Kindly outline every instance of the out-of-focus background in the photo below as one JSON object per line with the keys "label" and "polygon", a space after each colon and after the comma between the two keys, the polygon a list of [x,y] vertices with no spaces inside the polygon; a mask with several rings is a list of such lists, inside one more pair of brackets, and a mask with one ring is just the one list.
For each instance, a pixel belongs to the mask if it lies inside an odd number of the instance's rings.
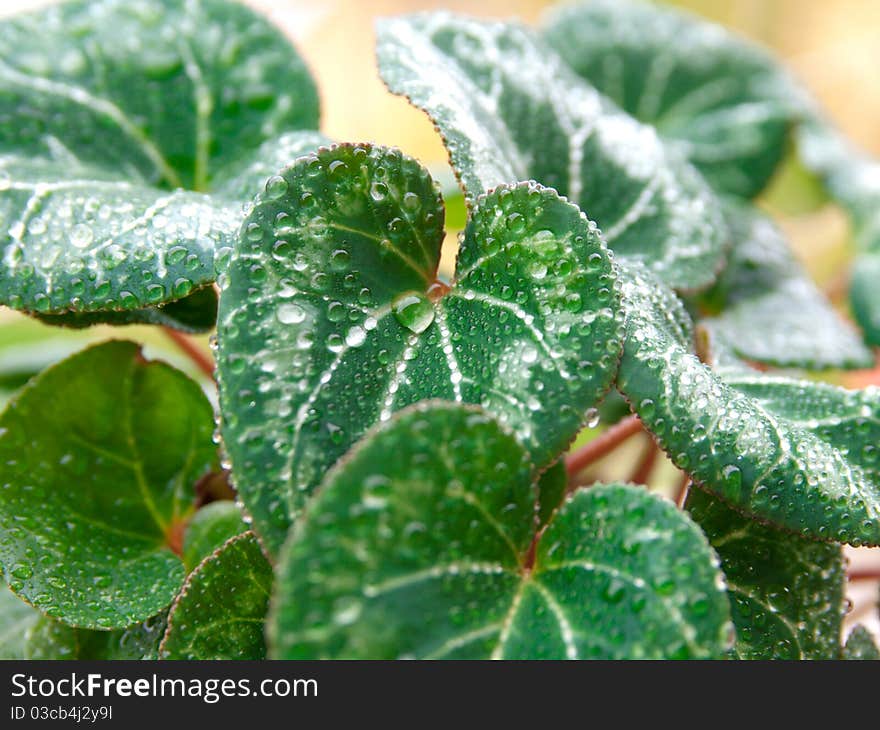
{"label": "out-of-focus background", "polygon": [[[305,58],[317,80],[322,98],[322,132],[339,141],[373,141],[401,148],[433,169],[443,169],[447,156],[428,117],[387,92],[377,74],[373,50],[373,20],[378,17],[422,10],[444,9],[483,17],[516,18],[534,24],[553,2],[543,0],[324,0],[245,0],[248,4],[268,15],[287,32]],[[696,12],[772,49],[824,105],[828,113],[853,140],[868,151],[880,155],[880,0],[679,0],[668,3]],[[814,206],[795,169],[785,168],[761,201],[777,218],[814,278],[837,300],[843,300],[842,271],[849,253],[847,222],[841,212],[832,205]],[[196,375],[191,363],[155,328],[131,327],[118,330],[102,327],[79,333],[52,329],[0,307],[0,372],[15,364],[50,363],[89,341],[125,337],[145,342],[147,355],[166,359]],[[853,606],[848,623],[863,622],[880,638],[880,616],[877,609],[878,582],[868,580],[851,583],[849,593]],[[54,0],[0,0],[0,16],[47,5]],[[854,569],[880,567],[880,549],[850,551]],[[880,383],[880,371],[838,377],[838,382],[853,385]],[[0,381],[0,406],[8,395],[7,385]],[[624,458],[639,459],[637,443]]]}

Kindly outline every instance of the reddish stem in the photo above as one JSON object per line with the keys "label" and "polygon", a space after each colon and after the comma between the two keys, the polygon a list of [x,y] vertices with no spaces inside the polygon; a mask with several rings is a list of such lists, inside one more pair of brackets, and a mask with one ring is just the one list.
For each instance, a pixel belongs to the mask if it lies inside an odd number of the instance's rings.
{"label": "reddish stem", "polygon": [[177,346],[199,369],[199,370],[210,378],[214,377],[214,360],[192,341],[190,337],[169,327],[162,327],[164,332]]}
{"label": "reddish stem", "polygon": [[853,570],[848,573],[848,579],[850,582],[861,581],[880,580],[880,567],[872,568],[857,569]]}
{"label": "reddish stem", "polygon": [[636,415],[631,415],[612,426],[594,439],[566,457],[566,469],[569,476],[574,476],[588,466],[609,453],[631,436],[642,430],[642,423]]}
{"label": "reddish stem", "polygon": [[679,508],[683,508],[689,491],[689,487],[691,480],[688,474],[683,473],[675,496],[675,503]]}
{"label": "reddish stem", "polygon": [[648,437],[648,442],[644,451],[633,473],[630,478],[630,483],[647,485],[650,476],[656,463],[658,455],[658,450],[656,445],[652,438]]}

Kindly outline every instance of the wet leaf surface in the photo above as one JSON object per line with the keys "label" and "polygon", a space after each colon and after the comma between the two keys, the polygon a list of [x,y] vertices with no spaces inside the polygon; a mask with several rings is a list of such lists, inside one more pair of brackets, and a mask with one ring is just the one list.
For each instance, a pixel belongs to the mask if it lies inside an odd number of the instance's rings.
{"label": "wet leaf surface", "polygon": [[273,579],[272,568],[263,553],[258,541],[252,533],[246,533],[232,538],[205,559],[189,577],[173,606],[168,619],[168,627],[160,649],[160,656],[164,659],[208,660],[225,659],[265,659],[264,623]]}
{"label": "wet leaf surface", "polygon": [[554,461],[578,432],[587,411],[611,385],[620,348],[620,320],[615,270],[595,228],[577,208],[536,183],[503,186],[477,201],[463,238],[452,285],[437,282],[436,273],[443,233],[443,203],[426,170],[400,152],[378,147],[342,145],[303,159],[283,172],[259,199],[245,224],[222,291],[218,331],[218,366],[225,447],[231,460],[234,482],[261,538],[274,553],[281,544],[290,524],[326,471],[369,427],[409,404],[429,397],[479,404],[508,424],[528,447],[538,469]]}
{"label": "wet leaf surface", "polygon": [[876,447],[880,433],[880,391],[873,387],[855,392],[829,385],[773,374],[762,374],[726,359],[710,369],[692,353],[693,339],[685,311],[673,293],[647,272],[628,266],[623,272],[623,301],[627,313],[626,338],[618,385],[644,423],[676,465],[717,496],[754,517],[815,539],[874,545],[880,543],[880,457]]}
{"label": "wet leaf surface", "polygon": [[695,488],[688,495],[686,509],[707,535],[712,546],[720,556],[730,599],[733,620],[737,633],[735,653],[739,659],[837,659],[840,651],[840,636],[845,610],[844,599],[845,569],[841,546],[815,542],[756,522],[737,513],[709,494]]}
{"label": "wet leaf surface", "polygon": [[537,523],[537,494],[527,453],[506,429],[477,409],[433,401],[413,406],[367,437],[327,478],[284,548],[269,626],[271,654],[277,658],[652,658],[722,656],[731,626],[718,562],[698,528],[670,503],[635,486],[601,484],[574,494],[555,515],[540,540],[531,566],[530,548]]}
{"label": "wet leaf surface", "polygon": [[381,21],[377,26],[377,51],[380,73],[391,91],[404,96],[428,113],[443,136],[453,165],[472,204],[483,192],[498,185],[531,178],[560,192],[578,205],[601,227],[605,240],[621,258],[642,262],[675,288],[696,289],[710,284],[723,261],[724,233],[717,201],[700,175],[677,151],[661,141],[653,128],[639,123],[580,79],[552,50],[520,24],[477,21],[445,13],[427,13]]}
{"label": "wet leaf surface", "polygon": [[196,383],[164,363],[143,361],[136,343],[113,341],[85,350],[43,372],[15,397],[0,418],[0,460],[4,465],[0,498],[0,564],[13,591],[48,615],[72,625],[87,628],[121,628],[154,615],[169,604],[184,580],[184,565],[169,547],[174,526],[192,509],[194,481],[216,465],[216,448],[212,442],[213,414],[209,403]]}
{"label": "wet leaf surface", "polygon": [[119,320],[118,312],[132,312],[184,298],[194,290],[215,280],[215,268],[222,268],[241,222],[241,206],[276,169],[326,140],[312,130],[318,122],[318,93],[298,53],[275,27],[240,4],[221,0],[144,0],[140,2],[76,0],[0,21],[0,301],[14,308],[46,314],[111,312],[109,321]]}

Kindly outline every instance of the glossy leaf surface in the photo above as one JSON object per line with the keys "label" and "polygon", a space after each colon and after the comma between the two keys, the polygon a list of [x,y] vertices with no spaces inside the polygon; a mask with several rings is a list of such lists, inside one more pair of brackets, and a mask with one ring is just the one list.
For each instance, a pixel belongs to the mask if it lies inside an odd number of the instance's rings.
{"label": "glossy leaf surface", "polygon": [[729,628],[728,608],[716,559],[698,528],[670,503],[631,485],[600,485],[575,493],[554,516],[532,554],[538,498],[527,454],[508,431],[477,409],[430,401],[410,408],[364,439],[329,475],[285,547],[270,622],[270,647],[277,658],[542,658],[546,659],[699,657],[718,656],[725,651]]}
{"label": "glossy leaf surface", "polygon": [[537,468],[550,464],[574,438],[588,410],[611,385],[620,348],[619,302],[614,268],[594,226],[576,208],[552,191],[532,183],[500,188],[477,202],[465,231],[451,286],[435,280],[443,231],[443,205],[428,172],[399,152],[377,147],[342,145],[303,159],[283,172],[277,187],[261,195],[245,225],[222,292],[218,331],[218,366],[225,447],[231,459],[233,479],[258,533],[274,553],[284,539],[289,525],[330,466],[374,423],[388,419],[395,410],[427,397],[479,404],[508,424],[530,449]]}

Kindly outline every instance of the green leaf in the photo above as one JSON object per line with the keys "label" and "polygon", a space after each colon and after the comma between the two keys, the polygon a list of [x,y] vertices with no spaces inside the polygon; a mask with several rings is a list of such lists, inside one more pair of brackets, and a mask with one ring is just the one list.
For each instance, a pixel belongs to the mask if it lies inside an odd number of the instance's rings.
{"label": "green leaf", "polygon": [[6,580],[16,593],[48,615],[80,628],[121,628],[155,615],[169,604],[183,583],[184,565],[169,547],[178,525],[192,509],[192,484],[216,464],[216,448],[212,442],[213,416],[209,402],[195,383],[163,362],[146,362],[133,342],[113,341],[87,349],[40,374],[10,403],[0,419],[0,460],[4,465],[0,495],[0,559]]}
{"label": "green leaf", "polygon": [[247,533],[232,538],[204,560],[188,578],[169,615],[167,630],[160,649],[160,658],[167,659],[207,660],[224,659],[265,659],[264,625],[273,579],[272,569],[254,535]]}
{"label": "green leaf", "polygon": [[25,641],[25,658],[33,660],[149,660],[158,658],[158,646],[165,630],[166,616],[164,612],[141,623],[116,631],[98,631],[71,627],[42,615],[28,631]]}
{"label": "green leaf", "polygon": [[326,140],[312,130],[318,123],[318,98],[312,79],[296,51],[276,28],[246,7],[226,0],[74,1],[0,21],[0,231],[0,303],[43,314],[112,312],[139,310],[183,298],[197,288],[213,281],[237,235],[243,203],[281,166]]}
{"label": "green leaf", "polygon": [[681,303],[657,279],[645,271],[627,266],[623,271],[624,306],[627,314],[625,346],[617,385],[674,463],[707,489],[749,515],[815,539],[877,545],[880,541],[880,453],[876,446],[880,437],[880,392],[875,387],[853,392],[829,385],[756,372],[742,366],[719,362],[712,371],[691,353],[692,338]]}
{"label": "green leaf", "polygon": [[858,149],[817,110],[798,131],[799,152],[806,167],[818,175],[832,197],[843,206],[850,215],[855,242],[860,252],[852,264],[850,296],[853,313],[864,333],[866,342],[872,345],[880,345],[880,293],[875,285],[880,271],[880,161]]}
{"label": "green leaf", "polygon": [[560,459],[541,475],[536,486],[538,493],[538,522],[540,526],[546,525],[552,518],[554,511],[561,506],[565,498],[568,487],[568,477],[564,459]]}
{"label": "green leaf", "polygon": [[643,262],[675,288],[696,289],[710,284],[723,259],[723,225],[715,198],[698,172],[675,151],[663,143],[652,128],[639,123],[578,78],[553,51],[543,45],[531,32],[516,24],[480,22],[443,13],[431,13],[381,21],[377,26],[379,71],[391,91],[404,96],[428,113],[442,134],[469,201],[497,185],[530,178],[554,188],[587,211],[603,230],[604,238],[620,257]]}
{"label": "green leaf", "polygon": [[165,326],[191,333],[200,333],[210,331],[216,325],[217,305],[217,297],[213,286],[206,286],[183,298],[161,306],[125,311],[83,312],[70,312],[62,314],[37,315],[38,319],[48,324],[79,329],[102,323],[115,325],[148,324]]}
{"label": "green leaf", "polygon": [[0,660],[15,660],[24,658],[25,650],[25,633],[39,620],[41,614],[8,590],[4,582],[0,580]]}
{"label": "green leaf", "polygon": [[764,188],[784,154],[795,113],[792,102],[793,84],[782,67],[764,50],[717,25],[677,9],[633,0],[591,0],[554,9],[544,22],[543,37],[579,75],[639,120],[656,128],[662,137],[675,145],[719,192],[752,198]]}
{"label": "green leaf", "polygon": [[302,521],[295,525],[282,556],[269,624],[270,653],[277,658],[516,658],[531,659],[712,657],[724,654],[730,629],[727,602],[716,559],[698,528],[670,503],[631,485],[601,485],[575,493],[557,512],[533,551],[538,499],[528,455],[510,432],[476,408],[435,401],[414,405],[371,434],[329,473]]}
{"label": "green leaf", "polygon": [[737,637],[735,652],[739,659],[837,659],[839,654],[839,641],[845,609],[844,604],[845,566],[840,546],[815,542],[754,521],[739,514],[717,499],[698,489],[691,489],[685,507],[705,533],[720,558],[727,585]]}
{"label": "green leaf", "polygon": [[393,411],[428,397],[480,404],[507,423],[529,448],[537,469],[550,465],[576,435],[587,411],[611,385],[619,353],[621,328],[615,270],[597,231],[576,207],[536,183],[503,186],[477,201],[463,238],[451,289],[435,280],[443,231],[443,204],[426,170],[401,153],[381,147],[342,145],[303,159],[282,172],[283,188],[261,195],[245,224],[222,290],[218,328],[218,368],[224,444],[231,462],[234,481],[257,532],[274,554],[292,521],[328,468],[374,423],[388,419]]}
{"label": "green leaf", "polygon": [[838,315],[795,258],[782,235],[769,219],[755,209],[737,205],[728,208],[727,221],[733,240],[727,266],[712,289],[702,295],[700,302],[704,307],[721,309],[717,315],[700,321],[740,357],[784,367],[800,367],[814,369],[871,367],[874,357],[850,325]]}
{"label": "green leaf", "polygon": [[858,625],[852,631],[846,641],[843,651],[843,659],[852,660],[880,660],[880,652],[870,631],[862,625]]}
{"label": "green leaf", "polygon": [[198,510],[187,526],[183,544],[183,558],[187,571],[191,572],[200,562],[231,538],[247,531],[248,527],[244,521],[239,507],[232,501],[225,500],[211,503]]}

